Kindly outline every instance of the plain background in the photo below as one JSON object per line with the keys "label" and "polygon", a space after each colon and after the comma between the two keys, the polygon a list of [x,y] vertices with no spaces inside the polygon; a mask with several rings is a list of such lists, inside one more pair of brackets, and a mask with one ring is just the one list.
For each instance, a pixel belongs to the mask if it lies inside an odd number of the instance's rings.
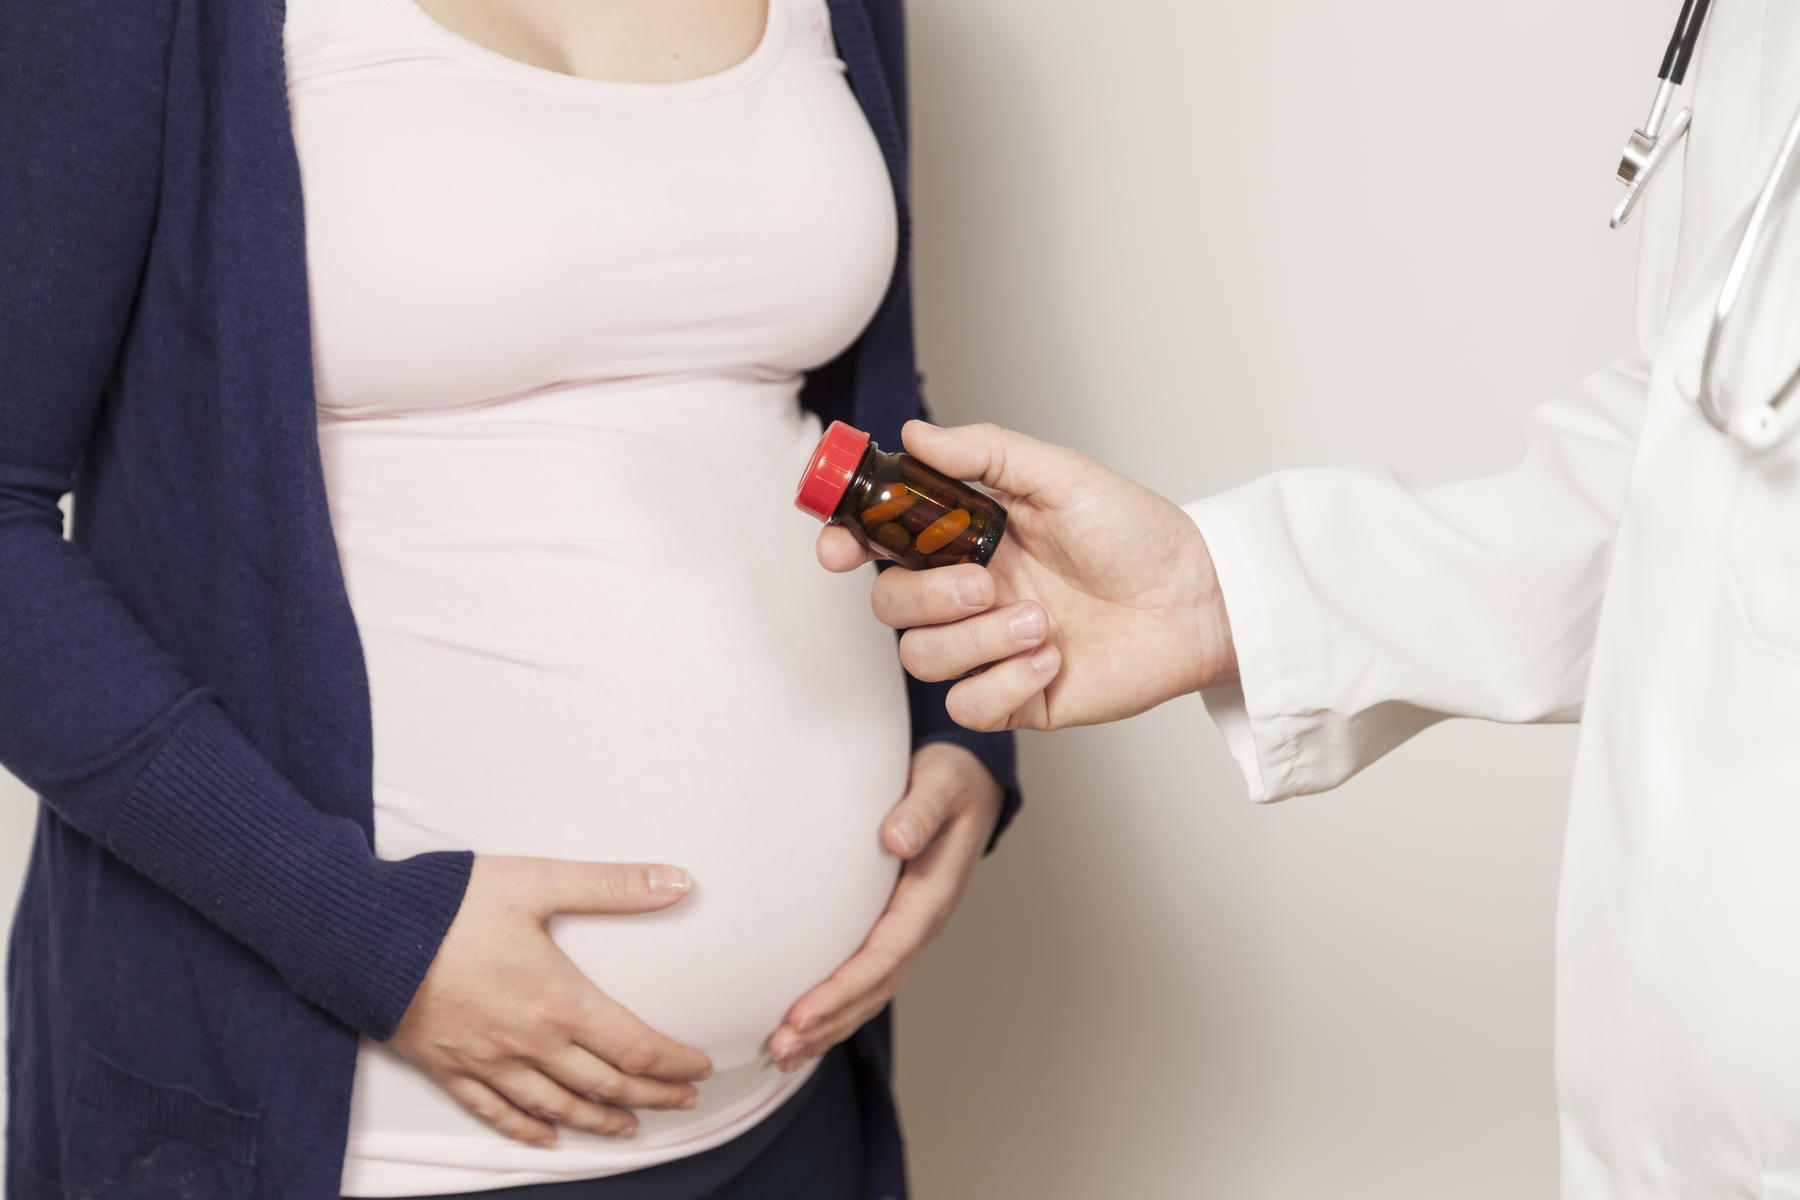
{"label": "plain background", "polygon": [[[911,20],[920,339],[928,392],[941,420],[993,419],[1084,450],[1183,502],[1284,466],[1381,461],[1428,482],[1502,470],[1518,455],[1525,411],[1612,358],[1631,338],[1632,238],[1607,231],[1618,147],[1649,104],[1655,63],[1676,7],[1609,0],[1447,5],[1440,0],[1296,0],[1280,5],[1072,0],[913,0]],[[900,1017],[902,1101],[921,1200],[969,1197],[1284,1200],[1540,1200],[1555,1193],[1556,1130],[1551,1050],[1554,899],[1573,730],[1438,727],[1329,796],[1252,807],[1201,706],[1192,698],[1124,725],[1022,739],[1028,809],[906,991]],[[33,798],[0,776],[0,894],[11,911],[34,818]]]}

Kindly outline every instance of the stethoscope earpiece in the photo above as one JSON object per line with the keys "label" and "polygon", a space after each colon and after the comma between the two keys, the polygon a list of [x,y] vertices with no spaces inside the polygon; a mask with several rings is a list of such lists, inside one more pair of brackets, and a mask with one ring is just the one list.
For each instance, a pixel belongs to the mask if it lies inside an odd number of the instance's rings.
{"label": "stethoscope earpiece", "polygon": [[1780,423],[1776,411],[1768,405],[1758,405],[1753,409],[1731,420],[1728,431],[1733,438],[1751,450],[1767,450],[1776,444],[1780,436]]}

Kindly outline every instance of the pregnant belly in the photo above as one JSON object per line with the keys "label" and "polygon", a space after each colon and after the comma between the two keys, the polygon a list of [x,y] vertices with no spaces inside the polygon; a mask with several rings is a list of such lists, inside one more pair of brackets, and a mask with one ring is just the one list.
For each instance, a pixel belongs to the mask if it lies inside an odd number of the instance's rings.
{"label": "pregnant belly", "polygon": [[[620,456],[597,465],[592,442],[564,435],[516,453],[532,477],[474,489],[441,436],[424,455],[380,450],[378,430],[323,430],[341,555],[369,669],[374,735],[376,852],[388,859],[444,848],[604,862],[672,863],[692,872],[693,891],[672,910],[637,916],[559,914],[549,932],[592,982],[659,1031],[709,1053],[716,1067],[698,1114],[646,1114],[638,1145],[748,1102],[773,1087],[765,1044],[793,1002],[853,954],[888,901],[899,865],[880,845],[880,824],[906,786],[909,720],[894,640],[867,612],[867,578],[827,576],[811,558],[812,528],[786,506],[817,424],[794,418],[761,456],[761,475],[732,460],[733,503],[767,519],[721,540],[708,502],[668,500]],[[356,1099],[399,1089],[397,1059],[364,1054]],[[437,1098],[409,1125],[476,1130]],[[483,438],[481,472],[490,483],[508,460]]]}
{"label": "pregnant belly", "polygon": [[[670,911],[641,915],[560,915],[550,925],[553,937],[595,983],[659,1030],[711,1053],[720,1070],[749,1062],[794,1000],[853,953],[887,902],[898,864],[880,845],[879,826],[905,786],[907,715],[891,635],[862,636],[866,608],[839,614],[828,593],[798,604],[811,617],[783,653],[778,630],[746,628],[743,599],[723,601],[718,588],[672,586],[667,577],[653,586],[639,579],[633,596],[649,609],[607,629],[558,622],[567,592],[521,589],[508,600],[517,620],[508,637],[485,644],[469,629],[451,639],[436,627],[447,605],[408,606],[405,626],[364,620],[375,724],[376,846],[384,858],[443,848],[607,862],[670,863],[692,873],[692,892]],[[412,580],[427,578],[423,563],[401,555],[388,561]],[[582,611],[617,610],[590,593]],[[620,628],[631,628],[637,647],[617,644]]]}

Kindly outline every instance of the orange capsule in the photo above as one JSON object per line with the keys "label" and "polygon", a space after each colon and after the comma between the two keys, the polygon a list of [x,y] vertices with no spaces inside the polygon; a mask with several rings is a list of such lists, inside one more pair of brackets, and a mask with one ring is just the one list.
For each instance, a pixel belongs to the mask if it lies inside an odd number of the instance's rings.
{"label": "orange capsule", "polygon": [[942,548],[967,529],[971,521],[970,513],[965,509],[954,510],[930,525],[918,535],[914,546],[920,553],[931,554]]}
{"label": "orange capsule", "polygon": [[873,536],[883,544],[894,550],[906,550],[912,539],[910,533],[903,526],[893,522],[888,522],[877,526],[872,530]]}
{"label": "orange capsule", "polygon": [[1003,536],[1008,515],[1002,505],[973,485],[950,478],[909,455],[883,452],[868,435],[841,422],[834,422],[821,437],[794,496],[796,507],[821,521],[846,527],[864,547],[904,568],[918,569],[950,562],[988,564]]}
{"label": "orange capsule", "polygon": [[895,483],[885,488],[885,499],[861,512],[860,518],[867,528],[873,528],[878,525],[895,520],[916,504],[918,497],[903,484]]}

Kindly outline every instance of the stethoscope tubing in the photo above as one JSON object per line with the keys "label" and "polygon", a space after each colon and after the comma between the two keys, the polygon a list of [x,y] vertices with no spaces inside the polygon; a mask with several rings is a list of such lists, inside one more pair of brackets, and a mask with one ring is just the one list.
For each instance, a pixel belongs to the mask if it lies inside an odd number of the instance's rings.
{"label": "stethoscope tubing", "polygon": [[1679,87],[1683,83],[1709,9],[1711,0],[1685,0],[1657,74],[1658,79]]}
{"label": "stethoscope tubing", "polygon": [[1791,373],[1772,396],[1734,418],[1724,410],[1716,377],[1717,361],[1725,328],[1738,302],[1751,267],[1763,247],[1775,205],[1800,148],[1800,112],[1797,112],[1757,199],[1724,280],[1708,333],[1695,401],[1710,424],[1753,450],[1769,449],[1782,435],[1779,412],[1800,382],[1800,366]]}

